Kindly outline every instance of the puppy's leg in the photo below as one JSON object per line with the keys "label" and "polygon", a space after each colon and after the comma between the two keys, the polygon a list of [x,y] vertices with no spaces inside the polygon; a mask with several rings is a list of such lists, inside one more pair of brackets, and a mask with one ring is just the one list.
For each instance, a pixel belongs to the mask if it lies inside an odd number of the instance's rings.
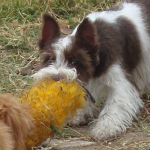
{"label": "puppy's leg", "polygon": [[84,108],[82,109],[77,110],[77,112],[72,121],[68,123],[70,124],[68,125],[72,125],[72,126],[76,125],[76,126],[80,125],[84,125],[91,121],[91,118],[93,118],[97,116],[98,116],[99,112],[98,108],[97,108],[90,98],[89,97],[86,101]]}
{"label": "puppy's leg", "polygon": [[130,127],[132,122],[133,118],[136,118],[136,115],[139,111],[140,107],[144,106],[143,105],[142,101],[139,96],[139,94],[135,87],[126,77],[124,72],[120,65],[113,65],[108,72],[105,77],[105,81],[107,85],[109,90],[108,93],[108,97],[106,103],[97,120],[95,126],[92,131],[92,135],[94,138],[99,140],[114,136],[119,133],[122,132],[126,131],[126,128]]}
{"label": "puppy's leg", "polygon": [[14,148],[14,142],[12,137],[10,128],[4,123],[4,122],[0,121],[0,150],[13,150]]}

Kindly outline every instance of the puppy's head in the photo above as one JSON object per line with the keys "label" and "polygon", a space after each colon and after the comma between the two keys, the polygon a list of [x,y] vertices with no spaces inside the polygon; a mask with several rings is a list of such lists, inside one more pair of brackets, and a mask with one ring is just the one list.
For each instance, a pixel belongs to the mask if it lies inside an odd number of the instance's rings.
{"label": "puppy's head", "polygon": [[67,81],[71,81],[77,78],[82,81],[86,82],[91,78],[94,73],[96,65],[97,64],[99,60],[97,58],[99,45],[97,39],[97,35],[95,27],[90,21],[86,18],[79,24],[73,32],[72,34],[65,36],[61,35],[60,30],[60,28],[58,24],[52,17],[47,14],[46,13],[43,17],[43,22],[42,37],[40,41],[39,42],[40,53],[41,59],[41,69],[36,73],[32,76],[37,80],[40,79],[44,77],[49,77],[55,80],[66,79]]}

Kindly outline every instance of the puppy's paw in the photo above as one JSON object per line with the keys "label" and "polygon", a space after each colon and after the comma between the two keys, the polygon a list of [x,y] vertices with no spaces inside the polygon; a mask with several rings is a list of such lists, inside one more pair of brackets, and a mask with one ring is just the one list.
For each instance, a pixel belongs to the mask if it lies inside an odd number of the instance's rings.
{"label": "puppy's paw", "polygon": [[[96,140],[105,140],[111,137],[116,137],[119,133],[123,132],[122,128],[117,124],[111,120],[108,120],[107,119],[98,121],[97,122],[93,128],[91,132],[92,138],[94,138]],[[126,129],[127,128],[124,128],[124,132]]]}
{"label": "puppy's paw", "polygon": [[87,124],[87,120],[85,115],[85,111],[83,109],[79,109],[77,112],[77,113],[72,120],[71,119],[68,123],[69,126],[76,126],[83,125]]}
{"label": "puppy's paw", "polygon": [[102,129],[93,129],[91,135],[91,137],[95,140],[102,141],[108,139],[108,138],[113,136],[112,134],[112,136],[107,132]]}
{"label": "puppy's paw", "polygon": [[70,126],[74,126],[85,125],[89,125],[87,124],[93,120],[93,118],[97,118],[99,114],[99,108],[98,110],[96,106],[94,106],[90,105],[89,107],[87,104],[86,109],[81,109],[77,110],[77,112],[73,119],[67,124]]}

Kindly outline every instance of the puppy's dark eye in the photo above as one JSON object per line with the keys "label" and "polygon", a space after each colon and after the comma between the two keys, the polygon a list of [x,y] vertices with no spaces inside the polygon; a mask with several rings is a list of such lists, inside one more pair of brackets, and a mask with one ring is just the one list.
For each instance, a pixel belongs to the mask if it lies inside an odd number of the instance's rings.
{"label": "puppy's dark eye", "polygon": [[43,63],[47,63],[49,61],[50,57],[48,56],[43,59]]}
{"label": "puppy's dark eye", "polygon": [[56,60],[54,58],[50,58],[49,61],[49,63],[52,63]]}
{"label": "puppy's dark eye", "polygon": [[54,58],[53,58],[49,56],[48,56],[44,58],[43,63],[44,64],[50,63],[49,64],[54,62]]}
{"label": "puppy's dark eye", "polygon": [[77,61],[75,60],[74,59],[71,63],[72,66],[76,66],[77,65]]}

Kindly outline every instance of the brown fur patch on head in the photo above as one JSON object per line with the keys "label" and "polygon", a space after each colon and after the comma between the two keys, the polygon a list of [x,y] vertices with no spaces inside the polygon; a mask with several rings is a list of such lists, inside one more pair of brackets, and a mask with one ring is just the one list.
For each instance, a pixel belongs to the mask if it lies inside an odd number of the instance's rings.
{"label": "brown fur patch on head", "polygon": [[14,148],[13,150],[24,150],[25,148],[25,146],[24,141],[27,136],[28,135],[30,130],[32,129],[33,125],[32,119],[30,115],[29,109],[28,109],[27,105],[23,104],[22,104],[15,99],[11,94],[1,94],[0,97],[0,120],[4,122],[12,131],[12,137],[14,140],[15,141]]}
{"label": "brown fur patch on head", "polygon": [[97,64],[98,64],[99,60],[97,57],[99,50],[99,44],[96,29],[94,25],[86,18],[85,18],[79,26],[75,35],[76,36],[72,38],[72,45],[70,49],[65,51],[65,57],[68,62],[70,67],[72,67],[76,68],[78,75],[79,75],[78,78],[83,81],[86,82],[92,77]]}
{"label": "brown fur patch on head", "polygon": [[76,47],[74,44],[74,46],[70,51],[66,50],[65,53],[65,58],[68,63],[68,65],[71,69],[72,67],[76,68],[78,76],[79,79],[85,82],[89,81],[88,80],[92,75],[94,67],[92,67],[92,62],[91,58],[87,52],[87,51],[81,48],[76,45]]}

